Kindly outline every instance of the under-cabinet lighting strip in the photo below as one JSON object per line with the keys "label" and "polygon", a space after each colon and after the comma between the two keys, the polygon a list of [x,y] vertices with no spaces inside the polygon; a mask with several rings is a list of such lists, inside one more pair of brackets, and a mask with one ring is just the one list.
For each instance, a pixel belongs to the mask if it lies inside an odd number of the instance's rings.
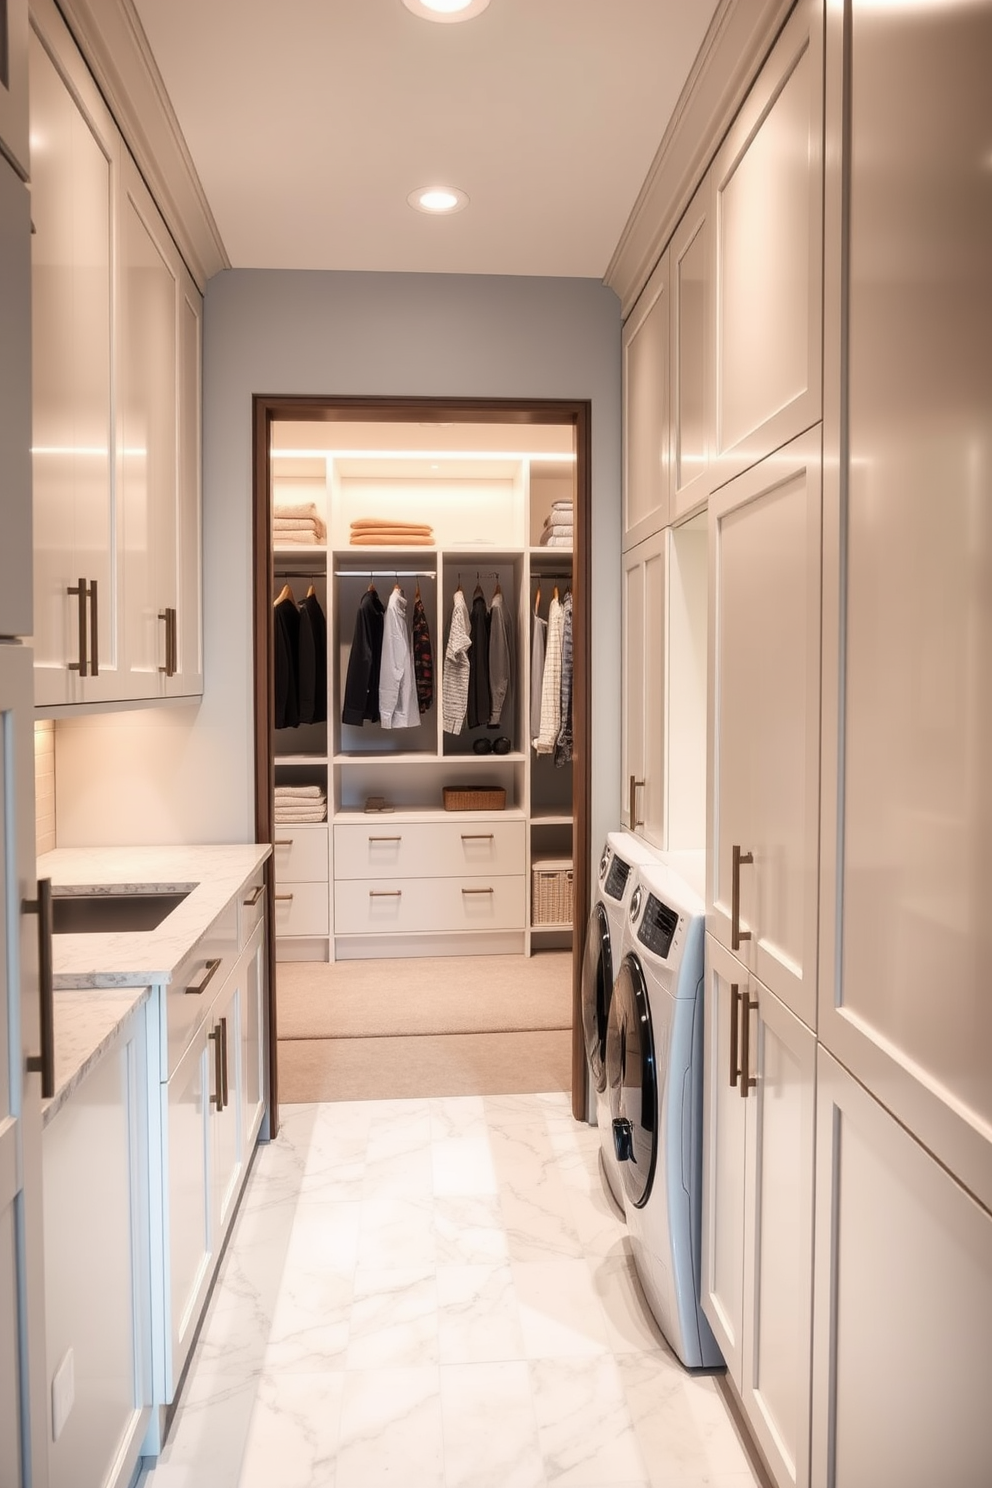
{"label": "under-cabinet lighting strip", "polygon": [[271,448],[270,453],[272,459],[312,459],[408,461],[510,461],[527,459],[539,463],[575,463],[577,454],[545,451],[407,450],[396,451],[376,449],[358,450],[322,449],[285,449]]}

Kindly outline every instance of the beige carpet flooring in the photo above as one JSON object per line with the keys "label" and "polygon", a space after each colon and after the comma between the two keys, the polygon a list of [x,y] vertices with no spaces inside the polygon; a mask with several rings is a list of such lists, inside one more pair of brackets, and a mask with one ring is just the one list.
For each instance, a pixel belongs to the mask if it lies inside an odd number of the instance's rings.
{"label": "beige carpet flooring", "polygon": [[571,952],[558,951],[531,956],[480,956],[348,961],[334,963],[279,962],[276,969],[278,1035],[280,1039],[389,1037],[418,1034],[479,1033],[561,1029],[571,1027]]}
{"label": "beige carpet flooring", "polygon": [[571,954],[549,951],[533,957],[500,956],[322,963],[281,962],[275,968],[280,1104],[324,1101],[531,1093],[569,1090],[571,1059]]}

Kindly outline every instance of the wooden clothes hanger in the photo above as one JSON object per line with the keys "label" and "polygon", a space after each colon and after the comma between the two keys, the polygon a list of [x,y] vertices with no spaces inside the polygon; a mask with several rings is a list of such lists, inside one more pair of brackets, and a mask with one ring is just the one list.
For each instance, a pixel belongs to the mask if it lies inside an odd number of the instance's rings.
{"label": "wooden clothes hanger", "polygon": [[483,590],[481,584],[480,575],[477,570],[477,582],[473,594],[473,599],[483,595]]}
{"label": "wooden clothes hanger", "polygon": [[315,597],[315,586],[311,583],[308,588],[306,598]]}
{"label": "wooden clothes hanger", "polygon": [[295,597],[291,585],[287,582],[282,589],[274,603],[274,607],[276,607],[288,599],[295,604]]}
{"label": "wooden clothes hanger", "polygon": [[541,587],[540,582],[538,582],[535,596],[534,607],[534,612],[536,616],[539,613],[541,600]]}

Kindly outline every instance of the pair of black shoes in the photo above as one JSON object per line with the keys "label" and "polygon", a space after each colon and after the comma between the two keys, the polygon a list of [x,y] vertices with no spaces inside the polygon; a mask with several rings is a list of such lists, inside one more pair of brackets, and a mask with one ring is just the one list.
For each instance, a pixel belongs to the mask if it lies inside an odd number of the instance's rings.
{"label": "pair of black shoes", "polygon": [[473,742],[473,751],[479,755],[486,755],[490,753],[498,755],[507,755],[511,750],[511,740],[505,736],[499,736],[494,741],[485,736],[481,736]]}

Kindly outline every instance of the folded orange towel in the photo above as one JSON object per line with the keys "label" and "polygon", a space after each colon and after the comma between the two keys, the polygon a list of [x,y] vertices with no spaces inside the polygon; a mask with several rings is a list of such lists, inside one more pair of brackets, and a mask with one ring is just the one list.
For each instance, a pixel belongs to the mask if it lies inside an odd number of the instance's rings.
{"label": "folded orange towel", "polygon": [[352,533],[350,541],[351,546],[403,547],[411,546],[434,547],[433,538],[410,533],[382,530],[373,532]]}
{"label": "folded orange towel", "polygon": [[391,531],[400,530],[424,536],[433,536],[433,528],[426,524],[409,523],[398,520],[376,519],[362,519],[354,521],[350,524],[352,533],[386,530]]}

